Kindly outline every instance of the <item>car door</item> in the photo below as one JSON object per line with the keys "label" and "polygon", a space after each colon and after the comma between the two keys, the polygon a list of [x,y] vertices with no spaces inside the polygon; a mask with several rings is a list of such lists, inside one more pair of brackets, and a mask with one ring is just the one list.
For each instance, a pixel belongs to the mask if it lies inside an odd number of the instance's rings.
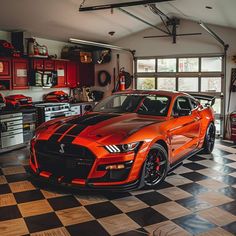
{"label": "car door", "polygon": [[[197,108],[193,108],[188,97],[182,96],[177,98],[174,104],[172,113],[173,119],[170,121],[172,122],[171,127],[169,130],[169,134],[172,154],[172,162],[176,162],[184,156],[193,151],[197,146],[199,141],[200,123],[200,118],[198,114]],[[188,115],[182,116],[177,115],[180,109],[188,109],[191,111]]]}

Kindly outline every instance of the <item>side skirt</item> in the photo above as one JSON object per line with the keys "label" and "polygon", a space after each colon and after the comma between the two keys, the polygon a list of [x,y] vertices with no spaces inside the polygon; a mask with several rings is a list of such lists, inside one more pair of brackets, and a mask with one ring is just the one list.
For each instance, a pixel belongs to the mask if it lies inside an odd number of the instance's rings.
{"label": "side skirt", "polygon": [[187,159],[203,150],[203,148],[200,149],[192,152],[191,152],[188,154],[184,156],[180,159],[170,165],[169,168],[168,173],[172,172],[174,170],[181,165],[184,160]]}

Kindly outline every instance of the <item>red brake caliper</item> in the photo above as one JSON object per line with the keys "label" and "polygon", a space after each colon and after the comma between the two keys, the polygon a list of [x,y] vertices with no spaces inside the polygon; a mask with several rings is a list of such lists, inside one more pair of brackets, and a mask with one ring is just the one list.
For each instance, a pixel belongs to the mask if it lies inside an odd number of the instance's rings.
{"label": "red brake caliper", "polygon": [[156,170],[159,170],[160,168],[160,164],[159,166],[160,161],[160,157],[158,157],[156,159],[156,163],[159,165],[156,166]]}

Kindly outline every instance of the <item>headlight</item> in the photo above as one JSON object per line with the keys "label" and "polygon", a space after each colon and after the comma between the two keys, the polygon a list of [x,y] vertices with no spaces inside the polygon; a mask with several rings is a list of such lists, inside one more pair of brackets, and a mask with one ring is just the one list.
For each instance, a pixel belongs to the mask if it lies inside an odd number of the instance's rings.
{"label": "headlight", "polygon": [[108,152],[113,153],[124,153],[133,151],[137,150],[137,149],[141,142],[133,142],[133,143],[118,145],[106,145],[105,147]]}

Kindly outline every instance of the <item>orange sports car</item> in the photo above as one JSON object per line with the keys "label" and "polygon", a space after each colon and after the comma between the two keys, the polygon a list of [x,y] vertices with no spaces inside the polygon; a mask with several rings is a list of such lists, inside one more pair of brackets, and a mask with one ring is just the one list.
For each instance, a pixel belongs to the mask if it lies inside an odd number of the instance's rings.
{"label": "orange sports car", "polygon": [[[146,185],[152,187],[158,185],[174,167],[185,159],[200,151],[211,153],[214,147],[215,135],[214,114],[211,106],[215,103],[214,97],[202,95],[191,95],[178,92],[156,91],[143,91],[133,90],[113,94],[100,102],[91,110],[82,116],[73,116],[65,118],[60,118],[44,123],[36,130],[36,134],[31,143],[30,167],[37,178],[56,184],[94,189],[130,190],[136,188],[140,188]],[[201,105],[200,101],[206,101],[205,105]]]}

